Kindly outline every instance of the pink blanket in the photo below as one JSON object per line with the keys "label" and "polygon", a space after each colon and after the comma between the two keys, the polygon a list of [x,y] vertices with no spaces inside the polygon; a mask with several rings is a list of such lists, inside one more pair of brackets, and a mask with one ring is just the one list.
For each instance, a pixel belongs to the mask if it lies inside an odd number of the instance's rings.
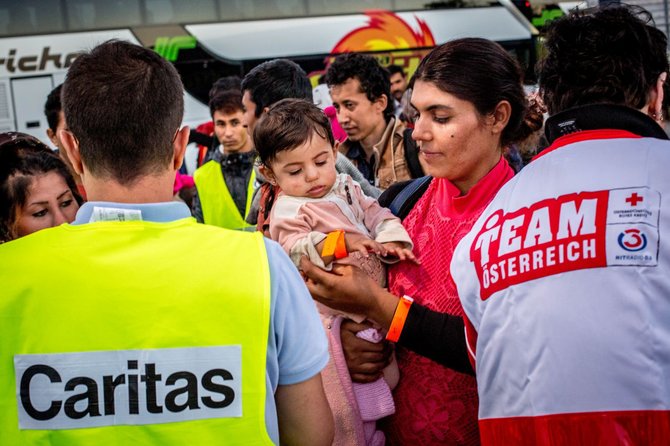
{"label": "pink blanket", "polygon": [[[335,425],[335,433],[334,446],[351,446],[355,445],[380,446],[385,445],[385,438],[383,433],[377,429],[376,421],[394,413],[395,407],[389,386],[384,378],[368,384],[352,383],[342,348],[340,334],[340,328],[343,318],[339,316],[329,316],[321,314],[321,318],[329,340],[330,361],[322,373],[324,389],[333,414]],[[356,335],[371,342],[379,342],[384,339],[378,329],[370,328]],[[391,379],[397,382],[397,374]]]}

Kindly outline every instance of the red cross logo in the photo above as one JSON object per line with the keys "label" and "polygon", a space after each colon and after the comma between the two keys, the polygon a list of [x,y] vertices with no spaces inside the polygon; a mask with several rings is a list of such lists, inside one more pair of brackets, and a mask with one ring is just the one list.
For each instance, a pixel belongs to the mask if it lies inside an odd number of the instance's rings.
{"label": "red cross logo", "polygon": [[629,203],[630,203],[630,205],[634,207],[636,206],[638,202],[644,202],[644,197],[640,196],[635,192],[630,196],[624,200]]}

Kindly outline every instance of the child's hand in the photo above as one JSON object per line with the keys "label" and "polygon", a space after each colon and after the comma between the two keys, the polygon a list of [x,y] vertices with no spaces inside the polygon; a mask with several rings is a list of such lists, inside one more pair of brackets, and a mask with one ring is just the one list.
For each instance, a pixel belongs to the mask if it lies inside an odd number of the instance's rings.
{"label": "child's hand", "polygon": [[386,252],[385,257],[392,256],[396,257],[401,261],[409,260],[417,264],[420,264],[419,260],[415,256],[410,249],[405,248],[403,244],[395,242],[388,242],[381,245],[384,247]]}
{"label": "child's hand", "polygon": [[359,234],[345,233],[345,239],[347,252],[351,253],[357,251],[367,257],[369,256],[369,252],[373,252],[378,255],[385,256],[387,252],[386,248],[382,244],[363,236]]}

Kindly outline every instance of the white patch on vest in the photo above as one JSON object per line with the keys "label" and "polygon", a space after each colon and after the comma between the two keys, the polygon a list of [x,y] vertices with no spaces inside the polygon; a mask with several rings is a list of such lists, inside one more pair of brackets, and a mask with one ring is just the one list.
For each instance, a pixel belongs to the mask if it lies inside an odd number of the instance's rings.
{"label": "white patch on vest", "polygon": [[17,401],[20,429],[39,429],[56,430],[118,425],[136,425],[157,424],[191,420],[242,416],[241,345],[230,346],[110,351],[48,354],[27,354],[14,356]]}
{"label": "white patch on vest", "polygon": [[88,223],[95,222],[124,221],[142,221],[142,210],[101,207],[95,206]]}
{"label": "white patch on vest", "polygon": [[647,188],[638,187],[571,194],[539,201],[528,207],[507,213],[499,210],[490,215],[475,238],[470,253],[480,284],[480,297],[485,300],[494,293],[516,284],[543,277],[575,270],[608,266],[657,266],[659,236],[658,225],[660,210],[660,194]]}
{"label": "white patch on vest", "polygon": [[610,191],[608,211],[607,246],[607,265],[628,266],[656,266],[658,261],[659,232],[658,227],[661,196],[659,192],[644,188],[624,188]]}

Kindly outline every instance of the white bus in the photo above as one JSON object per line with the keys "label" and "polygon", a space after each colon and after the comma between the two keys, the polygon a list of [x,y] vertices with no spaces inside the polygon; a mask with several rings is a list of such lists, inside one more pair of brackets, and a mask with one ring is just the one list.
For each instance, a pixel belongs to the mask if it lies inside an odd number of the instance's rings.
{"label": "white bus", "polygon": [[193,125],[209,120],[207,92],[218,77],[235,74],[241,76],[262,61],[282,57],[292,59],[303,67],[315,84],[334,54],[350,51],[371,52],[385,65],[394,63],[405,67],[411,75],[422,56],[433,46],[459,37],[482,37],[498,41],[529,68],[534,64],[536,30],[508,0],[453,0],[427,4],[418,0],[63,0],[0,0],[0,132],[15,130],[33,134],[44,141],[47,124],[42,110],[48,93],[64,80],[67,69],[79,52],[111,38],[123,39],[152,48],[175,65],[184,82],[186,103],[185,124]]}

